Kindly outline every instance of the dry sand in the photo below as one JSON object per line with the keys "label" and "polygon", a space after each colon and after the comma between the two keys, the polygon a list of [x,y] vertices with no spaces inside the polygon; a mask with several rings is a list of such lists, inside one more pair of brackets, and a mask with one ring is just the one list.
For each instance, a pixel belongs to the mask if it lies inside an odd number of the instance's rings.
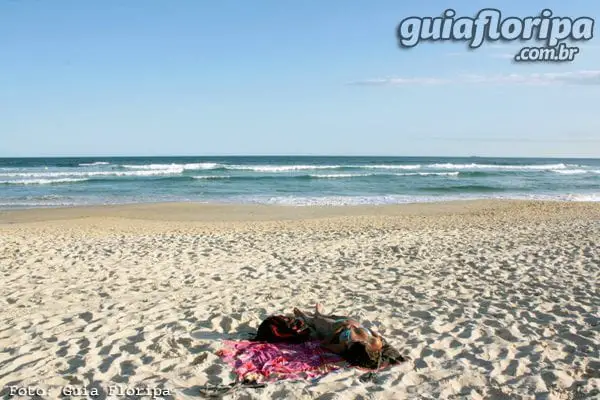
{"label": "dry sand", "polygon": [[290,312],[295,305],[305,309],[321,301],[328,311],[355,316],[380,332],[413,361],[380,372],[373,382],[361,382],[359,370],[346,370],[313,382],[279,382],[262,389],[240,389],[228,398],[341,399],[465,398],[470,399],[542,399],[599,398],[600,390],[600,204],[491,201],[376,207],[336,207],[216,206],[172,204],[0,212],[0,392],[9,386],[34,387],[45,391],[43,398],[58,398],[62,387],[106,389],[110,386],[168,388],[175,399],[198,398],[200,385],[232,382],[231,370],[214,354],[223,338],[242,338],[270,314]]}

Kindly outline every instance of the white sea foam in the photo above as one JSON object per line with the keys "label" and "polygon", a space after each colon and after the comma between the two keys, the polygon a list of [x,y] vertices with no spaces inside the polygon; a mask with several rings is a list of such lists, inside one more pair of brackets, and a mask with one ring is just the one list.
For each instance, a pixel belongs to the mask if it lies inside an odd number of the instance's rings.
{"label": "white sea foam", "polygon": [[430,169],[459,169],[457,170],[470,169],[503,170],[511,170],[515,171],[524,170],[542,171],[551,170],[561,170],[580,166],[575,165],[569,165],[562,163],[553,164],[525,165],[505,165],[483,164],[472,163],[468,164],[442,163],[435,163],[426,165],[417,164],[407,165],[385,164],[361,165],[224,165],[223,168],[234,170],[245,170],[257,172],[275,173],[280,172],[288,172],[306,170],[337,169],[343,168],[358,169],[393,170],[416,170],[425,168]]}
{"label": "white sea foam", "polygon": [[71,202],[34,202],[29,202],[18,201],[14,202],[0,202],[0,209],[17,209],[40,208],[49,207],[47,208],[58,207],[65,207],[83,205],[83,203]]}
{"label": "white sea foam", "polygon": [[205,175],[203,176],[194,176],[191,178],[196,179],[203,180],[222,179],[229,179],[232,177],[228,175]]}
{"label": "white sea foam", "polygon": [[452,172],[427,172],[407,173],[397,173],[393,175],[397,176],[457,176],[461,173],[458,171],[454,171]]}
{"label": "white sea foam", "polygon": [[418,198],[414,196],[394,195],[384,195],[380,196],[329,196],[315,197],[305,196],[285,196],[263,197],[249,197],[241,201],[243,202],[263,204],[270,204],[296,206],[333,206],[356,205],[396,204],[426,201],[436,201],[434,197],[428,199],[424,197]]}
{"label": "white sea foam", "polygon": [[170,170],[174,169],[189,170],[207,170],[219,168],[222,166],[217,163],[207,162],[205,163],[197,163],[175,164],[176,163],[168,164],[150,164],[134,165],[136,164],[122,165],[121,167],[128,169],[143,170]]}
{"label": "white sea foam", "polygon": [[390,174],[386,173],[351,173],[329,174],[315,174],[309,176],[315,178],[346,178],[378,176],[384,177],[387,176],[459,176],[458,170],[453,172],[421,172],[399,173],[394,173]]}
{"label": "white sea foam", "polygon": [[472,200],[488,198],[493,198],[490,196],[462,195],[449,196],[399,195],[366,195],[364,196],[278,196],[268,197],[264,196],[258,197],[247,197],[243,199],[238,199],[234,202],[283,205],[296,206],[346,206],[369,205],[404,204],[411,203],[423,203],[447,201],[460,200]]}
{"label": "white sea foam", "polygon": [[412,170],[421,168],[421,165],[402,165],[380,164],[378,165],[225,165],[225,169],[238,170],[244,170],[257,172],[270,173],[289,172],[311,170],[326,170],[346,168],[355,169],[389,169]]}
{"label": "white sea foam", "polygon": [[427,165],[428,168],[439,169],[485,169],[508,170],[554,170],[565,169],[571,167],[563,163],[555,164],[526,165],[505,165],[483,164],[479,164],[475,163],[467,164],[441,163]]}
{"label": "white sea foam", "polygon": [[58,179],[40,179],[18,180],[12,180],[0,181],[0,184],[19,185],[35,185],[52,184],[69,183],[73,183],[87,181],[87,178],[78,179],[74,178],[60,178]]}
{"label": "white sea foam", "polygon": [[206,162],[208,163],[192,163],[184,164],[183,166],[185,170],[208,170],[220,168],[224,167],[220,164],[216,163],[210,163]]}
{"label": "white sea foam", "polygon": [[411,170],[420,169],[422,165],[397,165],[381,164],[379,165],[365,165],[353,166],[353,168],[377,169],[388,169],[393,170],[397,169],[404,170]]}
{"label": "white sea foam", "polygon": [[566,175],[586,174],[589,171],[582,169],[573,169],[555,170],[557,169],[551,171],[553,172]]}
{"label": "white sea foam", "polygon": [[145,170],[135,171],[68,171],[28,172],[0,173],[0,177],[29,178],[40,178],[77,177],[100,177],[117,176],[121,177],[134,176],[151,176],[180,174],[185,170],[181,167],[173,167],[168,169]]}
{"label": "white sea foam", "polygon": [[600,202],[600,193],[593,193],[589,194],[574,194],[568,195],[566,200],[568,201],[581,202]]}
{"label": "white sea foam", "polygon": [[79,166],[96,166],[107,165],[111,164],[109,162],[99,161],[100,162],[84,163],[80,163]]}
{"label": "white sea foam", "polygon": [[108,172],[103,170],[102,173],[93,173],[89,176],[150,176],[171,175],[175,175],[180,174],[185,170],[180,167],[174,167],[167,169],[152,170],[136,171],[127,171],[129,172],[121,171],[112,171]]}
{"label": "white sea foam", "polygon": [[314,174],[308,175],[312,178],[321,178],[328,179],[345,178],[363,177],[374,176],[378,174],[355,174],[349,173],[343,174]]}
{"label": "white sea foam", "polygon": [[224,168],[231,170],[242,170],[267,173],[289,172],[307,170],[337,169],[343,167],[340,165],[225,165]]}
{"label": "white sea foam", "polygon": [[122,165],[120,166],[127,169],[146,170],[163,170],[168,169],[177,168],[181,165],[177,164],[146,164],[142,165]]}
{"label": "white sea foam", "polygon": [[142,170],[166,170],[176,168],[181,168],[184,170],[207,170],[223,168],[230,170],[251,171],[265,173],[281,173],[298,171],[338,169],[344,168],[357,169],[394,170],[416,170],[424,168],[431,169],[456,169],[461,170],[465,169],[510,170],[516,171],[523,170],[544,171],[549,170],[561,170],[580,166],[561,163],[554,164],[510,165],[479,164],[475,163],[466,164],[444,163],[436,163],[425,165],[418,164],[400,165],[395,164],[335,165],[252,165],[245,164],[233,165],[222,164],[211,162],[206,162],[202,163],[172,164],[142,164],[140,165],[130,164],[120,166],[127,169]]}
{"label": "white sea foam", "polygon": [[343,196],[252,196],[241,198],[220,199],[219,202],[287,205],[292,206],[341,206],[364,205],[374,205],[420,203],[465,200],[483,200],[488,199],[521,200],[564,201],[573,202],[600,202],[600,193],[594,193],[590,194],[555,194],[557,195],[543,194],[528,195],[522,194],[495,194],[491,195],[481,194],[432,196],[412,195]]}

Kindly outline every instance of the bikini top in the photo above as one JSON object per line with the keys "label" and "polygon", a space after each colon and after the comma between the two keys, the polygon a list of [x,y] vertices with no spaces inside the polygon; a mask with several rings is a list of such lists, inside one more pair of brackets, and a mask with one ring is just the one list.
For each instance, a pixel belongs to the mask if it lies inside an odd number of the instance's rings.
{"label": "bikini top", "polygon": [[[343,343],[348,345],[352,343],[351,334],[351,328],[349,327],[344,328],[339,334],[339,343]],[[370,338],[372,335],[371,331],[367,328],[365,328],[362,324],[358,324],[357,328],[361,328],[366,332]],[[345,319],[339,319],[334,322],[338,323],[346,322],[350,319],[346,318],[343,318]]]}

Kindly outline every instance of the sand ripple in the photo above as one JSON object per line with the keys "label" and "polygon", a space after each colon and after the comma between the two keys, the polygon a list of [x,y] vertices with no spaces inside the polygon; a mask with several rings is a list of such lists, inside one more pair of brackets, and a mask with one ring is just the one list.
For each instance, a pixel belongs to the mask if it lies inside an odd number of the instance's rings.
{"label": "sand ripple", "polygon": [[177,393],[173,398],[198,398],[201,385],[229,383],[234,377],[214,353],[223,338],[245,338],[265,316],[321,302],[332,311],[354,315],[382,333],[413,361],[380,373],[373,382],[362,382],[360,371],[350,370],[328,376],[319,382],[289,382],[237,392],[242,398],[395,399],[407,398],[560,399],[600,396],[600,219],[597,212],[574,213],[561,207],[533,211],[527,207],[442,216],[364,217],[312,221],[232,223],[227,226],[98,219],[57,223],[5,225],[0,228],[0,390],[11,385],[41,387],[53,393],[67,384],[106,391],[106,386],[169,388]]}

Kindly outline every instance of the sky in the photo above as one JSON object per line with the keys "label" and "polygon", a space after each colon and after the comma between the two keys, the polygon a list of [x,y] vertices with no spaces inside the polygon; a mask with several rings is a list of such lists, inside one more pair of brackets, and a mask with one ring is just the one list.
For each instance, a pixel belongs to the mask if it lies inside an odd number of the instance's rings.
{"label": "sky", "polygon": [[40,1],[6,0],[0,1],[0,157],[47,156],[156,155],[344,155],[600,157],[600,34],[594,25],[594,39],[568,44],[581,48],[573,62],[555,63],[544,62],[518,63],[510,59],[523,46],[543,46],[543,42],[488,42],[471,51],[465,42],[423,42],[410,49],[400,48],[396,34],[399,23],[407,17],[439,17],[448,7],[456,10],[456,17],[474,17],[481,8],[499,8],[503,16],[525,17],[538,15],[544,9],[550,9],[554,16],[600,18],[600,3],[595,0],[506,2],[474,1],[414,1],[308,0],[293,2],[274,0],[237,1],[165,0]]}

